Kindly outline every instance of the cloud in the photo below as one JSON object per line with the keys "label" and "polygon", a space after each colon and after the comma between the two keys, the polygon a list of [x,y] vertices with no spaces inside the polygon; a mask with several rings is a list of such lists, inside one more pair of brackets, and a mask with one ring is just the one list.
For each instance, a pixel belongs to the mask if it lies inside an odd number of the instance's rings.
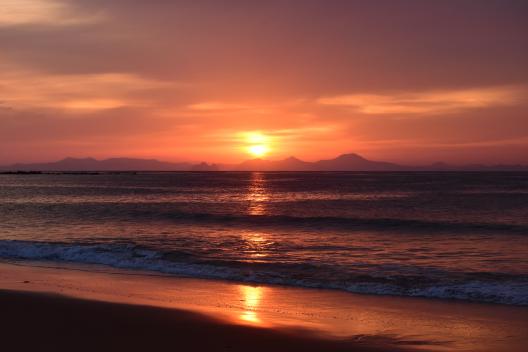
{"label": "cloud", "polygon": [[216,111],[237,110],[243,110],[254,109],[254,107],[250,105],[238,104],[219,102],[203,102],[189,105],[189,109],[193,110],[206,111]]}
{"label": "cloud", "polygon": [[421,115],[452,113],[470,109],[515,105],[528,97],[528,89],[523,86],[511,87],[491,87],[455,90],[438,90],[419,92],[400,92],[392,94],[354,94],[320,98],[316,101],[322,105],[352,108],[363,114],[374,114],[378,115],[389,114],[423,114]]}
{"label": "cloud", "polygon": [[297,108],[304,108],[306,101],[303,99],[292,99],[292,100],[268,102],[251,102],[245,101],[235,102],[213,101],[208,101],[191,104],[187,106],[188,110],[200,113],[215,114],[226,114],[244,116],[257,115],[265,115],[278,116],[286,114],[290,114]]}
{"label": "cloud", "polygon": [[69,110],[79,112],[86,110],[102,110],[121,107],[132,107],[147,106],[152,99],[149,93],[167,86],[167,83],[146,79],[130,74],[107,73],[99,74],[52,75],[29,71],[18,71],[14,69],[0,71],[0,94],[3,104],[17,110],[50,109]]}
{"label": "cloud", "polygon": [[86,14],[80,14],[74,11],[72,5],[65,2],[54,0],[3,0],[1,5],[2,9],[0,12],[0,27],[25,25],[32,24],[38,24],[52,26],[77,25],[97,22],[103,18],[101,12],[90,15]]}
{"label": "cloud", "polygon": [[[388,2],[384,5],[359,1],[305,1],[301,7],[296,1],[227,1],[225,6],[213,0],[175,1],[125,1],[79,0],[61,1],[41,0],[39,4],[57,3],[69,10],[62,14],[34,6],[37,19],[26,20],[25,25],[0,29],[0,45],[3,50],[2,60],[10,60],[49,72],[68,73],[128,72],[152,77],[173,78],[209,84],[207,89],[218,95],[205,98],[219,100],[235,94],[257,99],[260,94],[291,95],[305,94],[318,96],[362,91],[429,89],[440,86],[447,87],[510,84],[528,79],[527,61],[525,8],[518,9],[506,1],[504,6],[496,6],[491,3],[456,5],[458,16],[452,16],[455,6],[447,2],[433,2],[410,1],[407,5]],[[53,24],[100,13],[104,15],[101,21],[83,26],[57,26]],[[4,16],[11,21],[16,21],[17,16]]]}

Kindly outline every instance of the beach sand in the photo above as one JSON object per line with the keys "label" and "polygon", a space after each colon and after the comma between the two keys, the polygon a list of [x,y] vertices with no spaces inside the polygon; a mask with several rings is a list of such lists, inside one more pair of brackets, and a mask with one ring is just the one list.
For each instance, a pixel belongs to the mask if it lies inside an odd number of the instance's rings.
{"label": "beach sand", "polygon": [[1,344],[17,351],[30,350],[109,350],[254,351],[513,351],[524,351],[528,341],[528,307],[520,307],[428,299],[362,295],[336,291],[275,286],[258,286],[222,281],[172,277],[92,266],[53,265],[41,263],[1,263],[0,271]]}

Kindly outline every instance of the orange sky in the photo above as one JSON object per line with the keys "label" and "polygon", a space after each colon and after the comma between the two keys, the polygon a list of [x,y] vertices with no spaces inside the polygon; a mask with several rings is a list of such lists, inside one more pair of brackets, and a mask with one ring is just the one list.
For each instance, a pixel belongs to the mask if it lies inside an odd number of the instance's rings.
{"label": "orange sky", "polygon": [[[306,160],[330,158],[345,152],[356,152],[369,158],[406,163],[453,162],[528,163],[528,1],[387,1],[309,0],[230,1],[204,0],[183,1],[95,0],[4,0],[0,22],[0,164],[54,160],[66,157],[151,157],[171,161],[237,162],[253,157],[248,150],[260,151],[266,158],[277,159],[293,155]],[[256,134],[265,141],[250,140]]]}

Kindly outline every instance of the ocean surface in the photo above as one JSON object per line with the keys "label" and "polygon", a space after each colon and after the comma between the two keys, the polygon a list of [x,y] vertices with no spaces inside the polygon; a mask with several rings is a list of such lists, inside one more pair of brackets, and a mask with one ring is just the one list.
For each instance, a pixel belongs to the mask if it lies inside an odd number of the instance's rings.
{"label": "ocean surface", "polygon": [[520,305],[528,305],[528,173],[373,173],[326,173],[264,172],[181,173],[14,175],[0,175],[0,261],[29,261],[91,264],[184,276],[344,290],[358,293],[415,296]]}

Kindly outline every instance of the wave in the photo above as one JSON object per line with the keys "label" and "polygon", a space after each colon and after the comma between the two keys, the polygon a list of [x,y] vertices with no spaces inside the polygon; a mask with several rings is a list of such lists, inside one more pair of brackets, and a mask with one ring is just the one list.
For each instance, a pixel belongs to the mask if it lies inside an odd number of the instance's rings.
{"label": "wave", "polygon": [[[452,219],[404,218],[376,216],[377,217],[346,215],[341,216],[311,215],[293,215],[277,213],[261,214],[245,214],[242,209],[234,209],[226,212],[223,207],[211,207],[210,211],[193,211],[193,209],[182,209],[170,203],[160,203],[147,205],[141,204],[111,203],[91,203],[89,204],[56,204],[43,206],[39,205],[17,205],[17,209],[25,215],[43,217],[53,216],[55,220],[60,220],[64,222],[94,220],[104,219],[110,221],[114,220],[118,221],[129,220],[136,222],[150,222],[155,221],[179,223],[223,225],[266,228],[312,228],[346,230],[368,230],[397,232],[402,231],[435,233],[440,232],[468,233],[475,232],[498,232],[524,235],[528,233],[528,224],[524,221],[520,223],[502,221],[489,218],[482,221],[472,221],[453,218]],[[6,211],[12,211],[13,207],[7,207]],[[39,207],[37,211],[32,207]]]}
{"label": "wave", "polygon": [[502,223],[488,223],[466,222],[444,221],[433,221],[410,219],[380,218],[361,218],[320,216],[316,217],[305,217],[282,215],[245,215],[241,216],[204,213],[190,213],[180,212],[182,213],[158,214],[159,216],[174,220],[189,220],[214,223],[219,222],[245,225],[279,227],[318,227],[342,229],[366,229],[398,231],[396,230],[416,231],[425,230],[435,232],[451,231],[462,232],[487,231],[499,231],[524,234],[528,232],[528,226],[522,225]]}
{"label": "wave", "polygon": [[438,275],[424,276],[395,275],[381,276],[377,274],[353,273],[342,271],[334,266],[325,266],[312,263],[252,263],[237,261],[208,260],[192,257],[185,253],[154,250],[131,243],[103,243],[93,244],[7,240],[0,240],[0,258],[7,260],[20,260],[62,262],[105,265],[116,268],[156,272],[181,276],[221,279],[264,284],[274,284],[315,288],[337,289],[357,293],[408,296],[464,300],[515,305],[528,305],[528,277],[495,273],[469,273],[465,275],[444,273],[440,279]]}

